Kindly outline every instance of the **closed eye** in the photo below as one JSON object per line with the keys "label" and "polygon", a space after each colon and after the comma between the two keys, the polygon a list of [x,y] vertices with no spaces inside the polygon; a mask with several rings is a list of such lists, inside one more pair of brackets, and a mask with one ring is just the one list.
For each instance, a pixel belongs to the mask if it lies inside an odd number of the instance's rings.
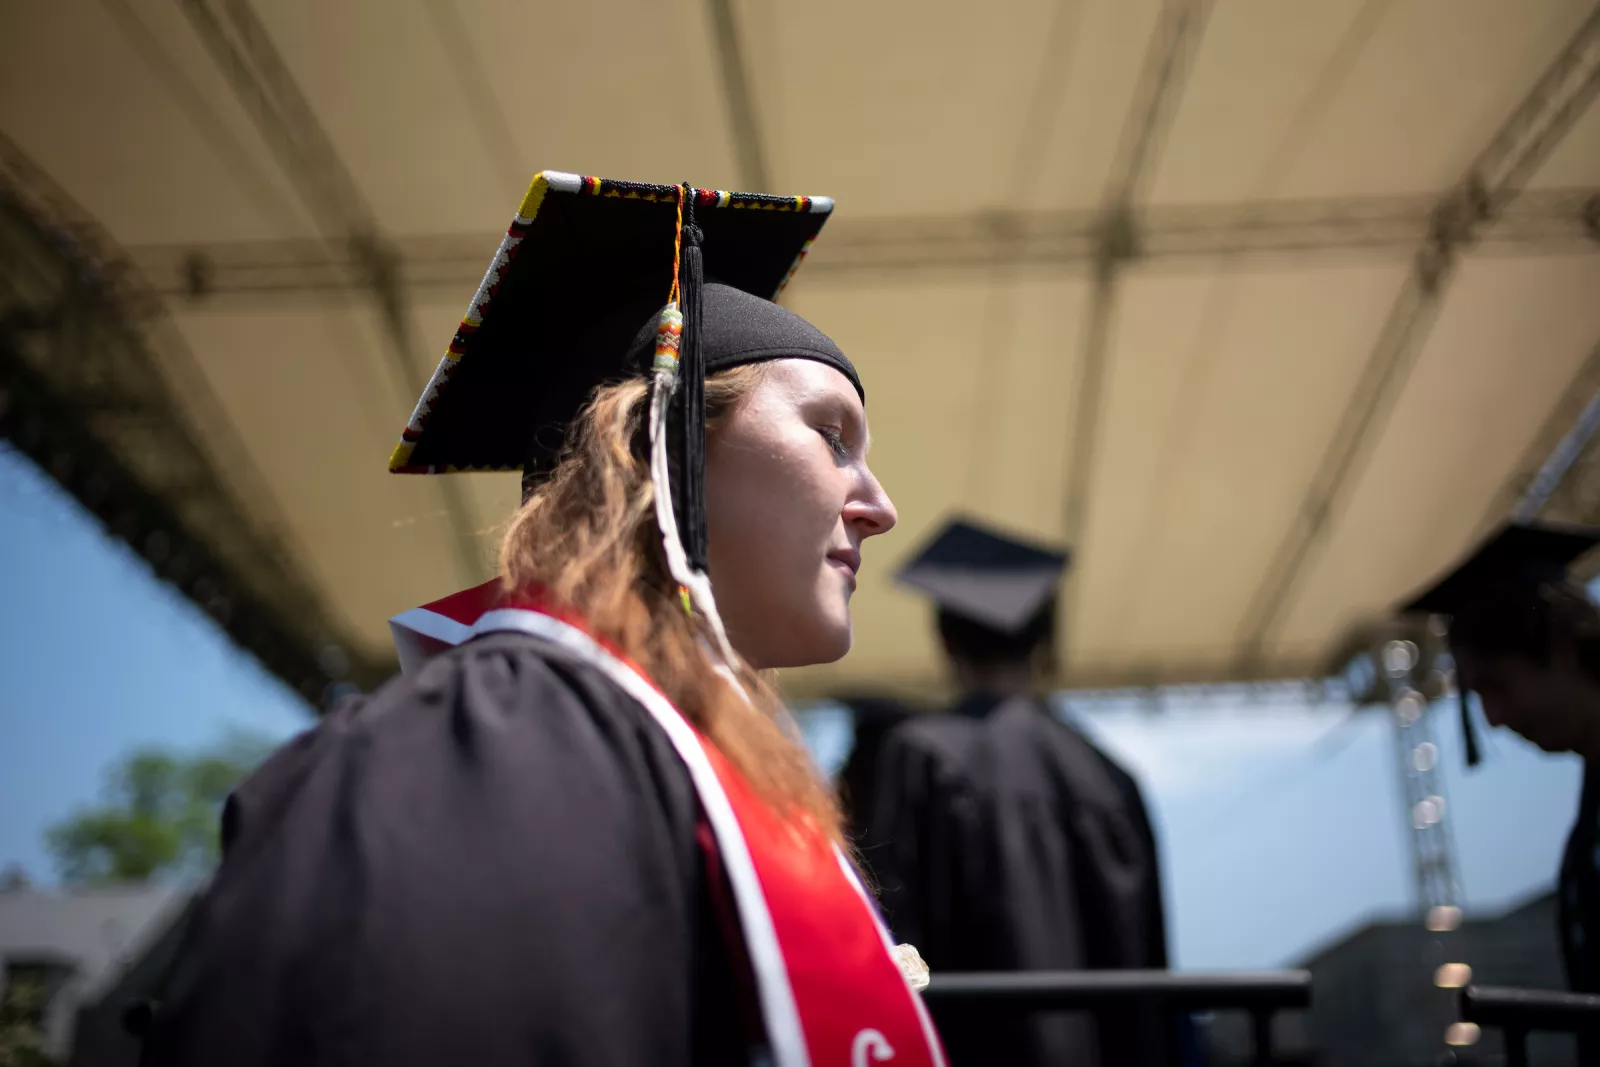
{"label": "closed eye", "polygon": [[818,432],[827,443],[836,456],[842,459],[850,456],[850,450],[843,438],[842,432],[836,427],[819,427]]}

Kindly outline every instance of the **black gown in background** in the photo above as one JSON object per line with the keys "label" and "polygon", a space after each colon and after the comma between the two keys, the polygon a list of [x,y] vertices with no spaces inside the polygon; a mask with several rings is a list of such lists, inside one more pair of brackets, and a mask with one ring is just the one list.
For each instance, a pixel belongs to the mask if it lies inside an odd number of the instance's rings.
{"label": "black gown in background", "polygon": [[[1586,763],[1579,809],[1565,847],[1558,880],[1558,931],[1569,988],[1576,993],[1600,994],[1600,768]],[[1581,1063],[1600,1063],[1600,1039],[1580,1034],[1577,1039]]]}
{"label": "black gown in background", "polygon": [[850,837],[869,876],[872,858],[880,845],[872,836],[878,787],[879,757],[886,739],[895,727],[919,712],[902,702],[880,697],[851,697],[842,699],[852,714],[854,736],[851,750],[837,777],[837,783]]}
{"label": "black gown in background", "polygon": [[[1166,967],[1165,931],[1154,836],[1135,780],[1035,699],[969,700],[953,713],[910,720],[890,733],[880,758],[871,863],[881,888],[884,910],[897,939],[916,945],[935,976],[944,971],[1066,970]],[[1156,1014],[1143,1011],[1021,1015],[1007,1021],[935,1014],[952,1067],[992,1064],[1128,1067],[1167,1062],[1171,1030]]]}
{"label": "black gown in background", "polygon": [[1600,994],[1600,769],[1586,764],[1579,810],[1565,848],[1559,878],[1558,908],[1560,928],[1559,933],[1569,987],[1575,992]]}
{"label": "black gown in background", "polygon": [[234,794],[224,815],[225,860],[202,906],[181,970],[154,1021],[142,1061],[150,1067],[297,1067],[417,1064],[490,1067],[748,1064],[752,1036],[719,915],[712,905],[713,882],[698,842],[699,804],[686,769],[663,732],[642,708],[593,667],[532,636],[505,634],[481,638],[349,705],[281,750]]}

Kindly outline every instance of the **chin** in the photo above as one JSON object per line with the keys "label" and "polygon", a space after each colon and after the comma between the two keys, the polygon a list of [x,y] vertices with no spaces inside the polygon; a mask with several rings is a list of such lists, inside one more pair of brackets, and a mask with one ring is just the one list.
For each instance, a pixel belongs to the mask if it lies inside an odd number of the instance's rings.
{"label": "chin", "polygon": [[1546,753],[1559,753],[1570,751],[1571,747],[1567,740],[1546,729],[1542,730],[1536,726],[1531,731],[1506,722],[1505,726],[1523,739]]}
{"label": "chin", "polygon": [[841,659],[851,650],[853,643],[853,622],[847,602],[835,617],[828,619],[821,628],[821,638],[819,643],[823,646],[823,655],[814,662],[821,663],[832,663]]}
{"label": "chin", "polygon": [[827,650],[814,662],[818,664],[833,663],[843,658],[851,649],[853,642],[853,636],[850,628],[846,626],[841,634],[827,642]]}
{"label": "chin", "polygon": [[1568,739],[1543,736],[1527,737],[1537,747],[1548,754],[1562,754],[1576,751],[1576,746]]}
{"label": "chin", "polygon": [[844,657],[850,649],[852,642],[847,630],[842,638],[820,635],[814,639],[796,643],[767,666],[780,669],[805,667],[833,663]]}
{"label": "chin", "polygon": [[814,621],[809,625],[794,628],[794,639],[771,666],[782,668],[794,668],[832,663],[844,657],[852,646],[854,633],[847,613],[842,622],[832,619]]}

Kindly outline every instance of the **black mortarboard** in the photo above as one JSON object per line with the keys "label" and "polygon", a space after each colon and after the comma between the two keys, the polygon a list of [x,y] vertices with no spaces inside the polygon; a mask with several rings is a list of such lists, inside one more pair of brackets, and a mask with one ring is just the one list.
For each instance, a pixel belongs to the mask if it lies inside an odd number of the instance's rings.
{"label": "black mortarboard", "polygon": [[1042,546],[979,525],[967,519],[953,519],[940,530],[898,572],[896,580],[929,596],[941,609],[1005,634],[1014,634],[1026,627],[1052,598],[1070,559],[1070,550]]}
{"label": "black mortarboard", "polygon": [[[1411,597],[1399,611],[1403,614],[1429,614],[1455,618],[1478,609],[1487,613],[1508,611],[1508,599],[1520,600],[1525,593],[1530,608],[1537,604],[1537,595],[1542,584],[1566,582],[1568,569],[1575,560],[1600,544],[1600,528],[1541,522],[1509,522],[1500,527],[1452,570],[1424,591]],[[1476,738],[1468,709],[1468,690],[1460,686],[1460,709],[1469,765],[1479,763]]]}
{"label": "black mortarboard", "polygon": [[704,517],[704,378],[708,373],[774,358],[810,358],[835,367],[862,393],[858,375],[837,346],[803,319],[771,302],[782,290],[831,212],[832,200],[819,197],[784,197],[616,181],[549,171],[538,173],[390,459],[392,473],[523,470],[525,493],[554,467],[572,421],[601,384],[635,376],[652,378],[651,461],[659,502],[657,512],[674,577],[709,608]]}
{"label": "black mortarboard", "polygon": [[1600,543],[1600,528],[1552,523],[1506,523],[1468,557],[1427,590],[1411,598],[1401,612],[1455,616],[1481,598],[1487,589],[1525,584],[1529,592],[1535,592],[1542,583],[1565,581],[1570,564]]}

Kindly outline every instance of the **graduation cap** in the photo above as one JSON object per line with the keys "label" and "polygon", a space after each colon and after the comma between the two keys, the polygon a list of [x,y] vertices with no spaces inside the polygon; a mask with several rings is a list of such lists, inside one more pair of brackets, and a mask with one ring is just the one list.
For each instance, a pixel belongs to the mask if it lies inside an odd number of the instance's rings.
{"label": "graduation cap", "polygon": [[392,473],[522,470],[525,499],[558,464],[569,427],[599,386],[635,376],[650,379],[649,459],[656,488],[656,513],[671,574],[711,623],[726,655],[728,651],[705,574],[707,549],[704,506],[705,376],[734,366],[780,358],[808,358],[834,366],[865,396],[852,364],[831,340],[795,314],[774,303],[832,211],[832,201],[822,197],[784,197],[618,181],[545,170],[535,176],[458,329],[419,401],[389,462]]}
{"label": "graduation cap", "polygon": [[1025,629],[1053,600],[1056,589],[1070,561],[1070,551],[1038,545],[980,525],[966,518],[949,520],[898,572],[895,580],[930,597],[942,610],[1005,635],[1016,635]]}
{"label": "graduation cap", "polygon": [[[1453,639],[1457,634],[1456,620],[1511,612],[1514,602],[1525,603],[1530,611],[1536,610],[1541,586],[1566,582],[1570,564],[1600,543],[1600,528],[1541,522],[1509,522],[1500,527],[1457,566],[1425,590],[1411,597],[1400,610],[1402,614],[1428,614],[1451,618]],[[1468,707],[1468,689],[1458,684],[1460,710],[1469,766],[1476,766],[1481,759]]]}

